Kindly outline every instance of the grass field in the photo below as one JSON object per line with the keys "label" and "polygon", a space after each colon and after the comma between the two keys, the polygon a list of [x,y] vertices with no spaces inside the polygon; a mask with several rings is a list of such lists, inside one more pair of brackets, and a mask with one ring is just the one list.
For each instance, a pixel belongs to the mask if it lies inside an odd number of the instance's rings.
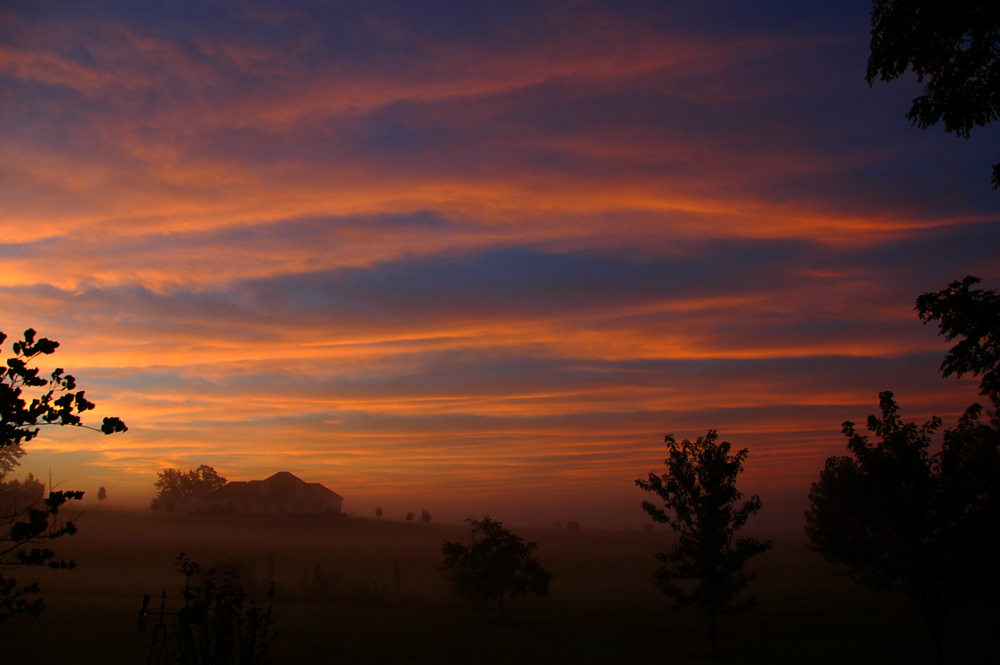
{"label": "grass field", "polygon": [[[278,635],[272,651],[275,663],[763,663],[929,663],[933,660],[916,612],[902,598],[874,596],[833,573],[833,569],[803,547],[800,533],[771,533],[776,548],[756,561],[759,578],[753,587],[763,606],[752,615],[725,617],[720,626],[720,657],[709,658],[705,625],[694,612],[671,613],[668,602],[652,585],[653,553],[671,542],[668,532],[511,529],[540,545],[539,559],[555,576],[548,598],[519,598],[507,603],[507,619],[499,621],[493,607],[453,596],[439,573],[441,541],[463,538],[465,526],[348,520],[285,520],[173,516],[93,509],[79,519],[80,533],[56,542],[58,554],[75,557],[79,567],[71,571],[39,571],[47,611],[38,619],[15,619],[0,626],[1,663],[147,663],[153,632],[137,630],[141,595],[167,592],[171,608],[179,607],[182,579],[174,560],[182,550],[205,567],[234,559],[255,563],[254,578],[263,581],[269,553],[273,551],[276,598],[274,617]],[[1000,614],[995,608],[966,608],[951,617],[945,637],[947,660],[954,663],[995,662],[996,649],[991,638]],[[398,562],[399,586],[392,584]]]}

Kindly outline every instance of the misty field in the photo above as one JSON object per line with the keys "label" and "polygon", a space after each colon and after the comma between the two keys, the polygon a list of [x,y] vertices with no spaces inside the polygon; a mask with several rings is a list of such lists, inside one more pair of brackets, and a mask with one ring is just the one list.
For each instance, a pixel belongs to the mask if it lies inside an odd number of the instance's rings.
{"label": "misty field", "polygon": [[[898,596],[875,596],[839,576],[816,555],[805,550],[800,533],[759,534],[775,539],[775,549],[750,565],[760,575],[753,587],[763,606],[751,615],[725,617],[720,627],[720,658],[709,658],[706,629],[696,613],[670,611],[668,601],[652,586],[653,553],[670,545],[670,532],[509,528],[540,545],[538,560],[555,575],[548,598],[521,597],[507,603],[507,619],[500,621],[493,605],[453,596],[439,572],[441,541],[462,539],[466,526],[350,519],[210,517],[92,509],[79,518],[80,533],[54,543],[59,554],[77,559],[75,571],[31,571],[40,582],[48,609],[39,619],[15,619],[1,625],[3,663],[147,663],[153,626],[140,633],[138,619],[142,595],[152,594],[153,623],[162,590],[167,590],[167,613],[182,605],[176,558],[181,551],[208,569],[220,565],[239,568],[247,586],[259,600],[269,575],[276,581],[274,663],[703,663],[905,663],[933,661],[916,612]],[[944,638],[949,662],[984,662],[996,657],[993,633],[1000,614],[995,607],[963,609],[951,616]]]}

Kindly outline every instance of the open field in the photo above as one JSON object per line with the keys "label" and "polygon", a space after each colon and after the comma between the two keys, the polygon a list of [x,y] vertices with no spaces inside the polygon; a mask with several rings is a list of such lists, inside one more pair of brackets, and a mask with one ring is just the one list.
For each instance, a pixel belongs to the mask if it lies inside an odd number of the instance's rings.
{"label": "open field", "polygon": [[[146,663],[152,632],[139,633],[137,622],[141,596],[167,591],[170,607],[178,607],[183,579],[176,571],[175,558],[182,550],[205,567],[235,558],[254,562],[254,578],[263,581],[269,554],[272,550],[276,586],[274,663],[391,663],[693,663],[708,662],[705,628],[697,614],[670,612],[668,602],[652,585],[653,553],[669,545],[668,532],[511,529],[540,545],[539,559],[555,576],[549,598],[518,598],[508,604],[508,618],[501,623],[490,606],[452,596],[438,572],[441,541],[462,538],[465,526],[352,520],[270,519],[174,517],[142,512],[91,510],[79,519],[80,534],[56,542],[58,554],[75,557],[79,567],[72,571],[42,571],[38,575],[49,610],[39,619],[20,619],[3,624],[3,663]],[[720,661],[736,663],[903,663],[932,662],[916,612],[898,597],[877,597],[832,574],[833,569],[803,547],[800,533],[774,533],[775,549],[756,562],[759,578],[753,587],[763,605],[754,615],[725,618],[720,625]],[[968,608],[952,616],[945,638],[949,662],[990,662],[996,653],[990,636],[1000,614],[996,609]],[[392,582],[398,561],[399,589]]]}

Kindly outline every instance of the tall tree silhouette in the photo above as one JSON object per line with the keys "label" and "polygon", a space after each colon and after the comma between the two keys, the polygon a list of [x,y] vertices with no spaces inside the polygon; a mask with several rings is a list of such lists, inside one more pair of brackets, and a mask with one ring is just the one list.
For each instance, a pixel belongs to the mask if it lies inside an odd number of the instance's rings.
{"label": "tall tree silhouette", "polygon": [[442,551],[445,557],[440,571],[450,579],[456,592],[480,597],[486,600],[498,600],[500,617],[504,616],[504,597],[527,594],[546,595],[553,576],[541,566],[535,556],[538,547],[536,542],[527,542],[502,527],[502,523],[487,516],[480,520],[469,519],[470,526],[470,543],[444,541]]}
{"label": "tall tree silhouette", "polygon": [[921,295],[915,302],[919,317],[925,322],[940,321],[940,332],[949,342],[959,337],[959,341],[948,353],[940,366],[943,376],[970,374],[975,377],[980,377],[980,394],[990,397],[996,407],[1000,409],[1000,296],[995,291],[971,288],[982,281],[977,277],[969,275],[962,280],[953,282],[946,289]]}
{"label": "tall tree silhouette", "polygon": [[[95,407],[76,386],[75,377],[56,367],[47,378],[40,377],[40,369],[32,365],[40,358],[55,353],[60,343],[44,338],[37,338],[34,329],[27,329],[22,339],[12,344],[13,356],[8,357],[0,368],[0,479],[18,464],[25,451],[23,445],[33,440],[44,426],[67,426],[84,428],[111,434],[128,431],[126,425],[117,417],[105,417],[99,429],[84,424],[82,415]],[[62,522],[59,510],[69,502],[82,499],[84,493],[79,491],[52,491],[50,486],[48,495],[41,503],[17,504],[0,513],[0,622],[15,615],[38,615],[45,609],[37,583],[24,584],[9,576],[11,571],[19,567],[42,566],[58,569],[73,568],[73,560],[55,559],[55,552],[47,547],[51,540],[76,533],[76,526],[72,520]],[[0,332],[0,345],[7,336]]]}
{"label": "tall tree silhouette", "polygon": [[930,455],[931,436],[942,424],[936,416],[922,426],[902,421],[892,392],[880,393],[881,417],[869,416],[867,427],[878,439],[873,443],[857,432],[853,422],[844,422],[843,430],[850,456],[828,458],[818,481],[812,484],[806,531],[813,549],[829,561],[847,566],[849,578],[876,591],[896,590],[916,601],[941,663],[944,621],[950,607],[979,595],[989,596],[998,592],[994,558],[999,543],[995,527],[1000,521],[1000,495],[997,487],[1000,476],[1000,438],[996,429],[980,422],[981,406],[972,405],[953,430],[946,431],[941,451]]}
{"label": "tall tree silhouette", "polygon": [[[752,538],[735,538],[736,534],[762,506],[757,495],[744,502],[735,485],[749,451],[745,448],[731,456],[731,443],[719,442],[716,431],[711,429],[707,435],[692,442],[686,439],[678,443],[671,434],[665,437],[669,455],[665,461],[667,472],[660,477],[651,471],[647,480],[638,479],[634,482],[643,490],[656,494],[664,503],[663,509],[645,500],[641,505],[655,522],[668,524],[681,537],[668,553],[658,552],[655,558],[664,563],[654,575],[656,586],[675,602],[675,609],[690,607],[708,621],[711,652],[717,654],[716,627],[719,614],[745,612],[758,605],[754,595],[736,603],[735,598],[755,579],[755,573],[743,572],[746,561],[773,548],[773,543]],[[688,591],[687,581],[697,581],[697,585]]]}
{"label": "tall tree silhouette", "polygon": [[[916,126],[926,129],[943,121],[945,131],[968,139],[974,126],[984,126],[1000,118],[1000,2],[979,0],[874,0],[871,17],[871,49],[866,78],[870,86],[877,79],[890,82],[912,69],[920,83],[926,81],[923,94],[915,98],[906,117]],[[993,165],[991,181],[994,189],[1000,188],[1000,162]]]}

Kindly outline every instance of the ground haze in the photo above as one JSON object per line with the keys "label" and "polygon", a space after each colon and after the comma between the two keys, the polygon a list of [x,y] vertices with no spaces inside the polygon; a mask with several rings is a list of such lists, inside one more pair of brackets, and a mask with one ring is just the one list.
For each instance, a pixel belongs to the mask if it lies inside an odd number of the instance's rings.
{"label": "ground haze", "polygon": [[[439,572],[442,541],[464,538],[468,525],[406,523],[372,519],[254,518],[243,516],[172,516],[136,511],[90,510],[79,519],[80,534],[57,542],[60,555],[74,556],[79,565],[74,571],[42,571],[39,576],[48,608],[41,618],[12,620],[3,625],[5,663],[145,663],[153,632],[137,630],[141,595],[168,592],[168,612],[179,607],[182,579],[174,561],[181,550],[208,569],[221,563],[242,569],[247,587],[260,598],[268,575],[268,555],[273,551],[273,576],[277,588],[275,664],[307,662],[368,663],[566,662],[693,663],[709,661],[706,628],[695,613],[671,613],[666,599],[653,587],[654,551],[668,547],[672,535],[665,531],[632,531],[510,528],[520,536],[539,542],[538,560],[555,575],[548,598],[521,597],[507,603],[508,618],[500,623],[493,605],[453,596]],[[721,660],[742,663],[843,663],[930,662],[930,654],[916,612],[896,596],[877,597],[832,574],[834,569],[804,547],[802,533],[774,532],[775,550],[752,562],[760,577],[754,587],[764,606],[746,617],[724,617],[719,629]],[[952,616],[946,632],[946,653],[953,662],[983,661],[991,652],[987,637],[1000,612],[970,607]]]}

